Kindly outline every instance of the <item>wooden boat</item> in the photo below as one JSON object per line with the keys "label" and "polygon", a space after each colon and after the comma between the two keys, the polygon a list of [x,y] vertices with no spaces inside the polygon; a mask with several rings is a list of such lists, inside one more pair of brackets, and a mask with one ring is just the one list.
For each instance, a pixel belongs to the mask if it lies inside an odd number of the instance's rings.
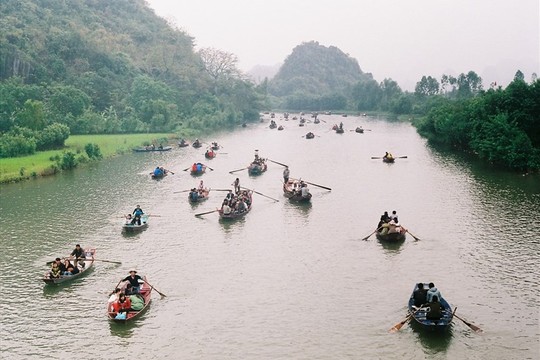
{"label": "wooden boat", "polygon": [[338,134],[342,134],[344,133],[344,129],[343,128],[339,128],[339,127],[335,129],[335,132]]}
{"label": "wooden boat", "polygon": [[51,278],[48,270],[42,280],[47,284],[51,285],[54,284],[59,284],[69,282],[76,279],[86,275],[93,266],[94,262],[94,258],[96,250],[94,249],[89,249],[85,251],[86,261],[78,261],[78,264],[84,263],[85,264],[84,268],[79,268],[79,273],[72,275],[62,275],[58,278]]}
{"label": "wooden boat", "polygon": [[266,162],[252,162],[248,167],[248,174],[251,175],[260,175],[267,170],[267,166]]}
{"label": "wooden boat", "polygon": [[207,188],[205,188],[201,190],[190,191],[188,195],[188,200],[192,203],[196,203],[201,202],[208,199],[209,194],[210,190]]}
{"label": "wooden boat", "polygon": [[376,236],[378,240],[385,242],[400,242],[405,240],[406,236],[406,231],[401,228],[402,230],[403,231],[384,234],[380,232],[376,232]]}
{"label": "wooden boat", "polygon": [[317,118],[312,122],[315,124],[319,124],[320,122],[321,121]]}
{"label": "wooden boat", "polygon": [[395,162],[395,158],[394,157],[390,157],[384,156],[382,159],[383,162],[388,163],[393,163]]}
{"label": "wooden boat", "polygon": [[217,153],[213,150],[207,150],[205,153],[205,158],[210,159],[212,159],[216,157]]}
{"label": "wooden boat", "polygon": [[192,143],[192,145],[194,148],[198,148],[202,147],[202,145],[200,141],[196,140],[196,141]]}
{"label": "wooden boat", "polygon": [[296,179],[289,179],[288,182],[283,184],[283,189],[285,197],[292,201],[301,202],[309,202],[313,195],[309,192],[307,197],[302,196],[300,191],[302,182]]}
{"label": "wooden boat", "polygon": [[188,144],[183,138],[178,144],[179,147],[185,147],[189,146],[189,142]]}
{"label": "wooden boat", "polygon": [[129,232],[133,232],[138,231],[145,229],[148,225],[148,215],[144,214],[141,217],[141,223],[140,225],[136,223],[132,224],[126,220],[123,225],[122,227],[123,231]]}
{"label": "wooden boat", "polygon": [[301,123],[303,122],[299,123],[300,128],[301,127],[304,127],[305,125],[305,123]]}
{"label": "wooden boat", "polygon": [[[142,309],[136,311],[132,310],[128,311],[125,318],[116,318],[116,314],[113,310],[112,303],[107,303],[107,315],[109,320],[120,323],[125,323],[138,317],[145,312],[149,305],[151,301],[152,286],[151,288],[146,281],[146,277],[144,277],[145,282],[141,284],[139,294],[133,295],[128,295],[131,297],[138,297],[143,300],[144,304]],[[121,288],[121,289],[125,290],[127,283],[126,281]]]}
{"label": "wooden boat", "polygon": [[356,127],[355,132],[358,133],[364,133],[364,129],[360,127]]}
{"label": "wooden boat", "polygon": [[212,142],[211,149],[216,151],[220,149],[220,145],[216,142]]}
{"label": "wooden boat", "polygon": [[[415,284],[413,291],[409,299],[408,304],[408,309],[414,321],[419,324],[424,328],[437,331],[444,330],[448,328],[453,319],[453,315],[452,309],[449,303],[443,298],[439,299],[439,301],[443,307],[443,315],[440,319],[436,320],[426,318],[427,312],[428,307],[422,307],[418,308],[414,306],[414,299],[413,295],[415,290],[417,290],[417,284]],[[428,289],[428,285],[429,284],[425,283],[423,288]]]}
{"label": "wooden boat", "polygon": [[277,124],[272,120],[272,121],[269,126],[270,130],[271,129],[277,128]]}
{"label": "wooden boat", "polygon": [[220,217],[220,219],[227,220],[232,220],[244,217],[248,213],[249,213],[252,207],[252,191],[247,191],[247,195],[249,200],[249,205],[248,205],[246,210],[243,212],[232,211],[232,212],[228,214],[224,214],[222,209],[218,209],[218,213]]}
{"label": "wooden boat", "polygon": [[279,131],[284,130],[284,127],[280,125],[277,130]]}
{"label": "wooden boat", "polygon": [[133,149],[134,152],[162,152],[169,151],[173,148],[170,146],[162,147],[158,147],[148,146],[146,147]]}
{"label": "wooden boat", "polygon": [[314,133],[310,132],[309,132],[305,135],[306,139],[313,139],[315,137]]}
{"label": "wooden boat", "polygon": [[197,163],[196,166],[192,166],[190,169],[190,173],[195,176],[204,174],[205,172],[207,167],[203,164]]}
{"label": "wooden boat", "polygon": [[162,169],[162,171],[157,173],[155,171],[151,173],[151,178],[157,180],[161,179],[168,175],[169,171],[165,169]]}

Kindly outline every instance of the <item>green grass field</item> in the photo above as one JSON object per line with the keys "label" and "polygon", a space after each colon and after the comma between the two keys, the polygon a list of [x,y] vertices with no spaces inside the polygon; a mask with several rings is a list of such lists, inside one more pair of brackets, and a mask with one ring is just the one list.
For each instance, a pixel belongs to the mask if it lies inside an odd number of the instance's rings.
{"label": "green grass field", "polygon": [[134,148],[153,143],[157,145],[171,142],[175,135],[171,134],[125,134],[121,135],[72,135],[66,141],[66,145],[65,149],[40,152],[30,156],[2,159],[0,159],[0,183],[19,181],[30,177],[50,175],[54,172],[51,166],[55,163],[49,159],[57,155],[62,156],[64,151],[70,151],[74,153],[86,155],[84,148],[86,144],[90,143],[98,145],[104,158],[106,158],[131,151]]}

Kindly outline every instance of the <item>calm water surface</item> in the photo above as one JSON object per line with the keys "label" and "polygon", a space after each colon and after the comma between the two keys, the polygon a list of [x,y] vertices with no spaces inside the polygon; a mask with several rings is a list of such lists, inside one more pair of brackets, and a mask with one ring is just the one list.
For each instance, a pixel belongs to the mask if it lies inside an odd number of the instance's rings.
{"label": "calm water surface", "polygon": [[[540,212],[540,178],[498,171],[431,149],[409,124],[388,122],[380,118],[321,116],[326,122],[299,127],[297,121],[277,119],[285,131],[269,130],[266,123],[202,140],[225,145],[216,159],[205,161],[202,149],[184,148],[161,154],[129,154],[59,176],[0,187],[0,281],[3,297],[0,303],[0,359],[66,359],[76,357],[116,359],[394,359],[539,359],[539,274],[540,240],[535,231]],[[415,282],[433,280],[450,304],[458,307],[457,314],[485,330],[478,335],[458,320],[445,334],[428,334],[407,325],[396,335],[387,330],[405,317],[407,300]],[[149,310],[132,325],[110,324],[105,317],[108,292],[134,267],[167,297],[154,296]],[[244,219],[229,223],[219,222],[216,212],[197,219],[193,214],[216,209],[226,193],[213,191],[205,204],[189,205],[186,193],[174,193],[196,186],[201,178],[210,188],[228,188],[237,176],[243,185],[279,201],[255,194],[252,212]],[[48,260],[68,254],[76,243],[97,248],[97,258],[123,262],[119,265],[97,261],[92,272],[68,286],[46,287],[41,281]],[[281,191],[282,167],[272,162],[264,175],[250,178],[245,171],[229,174],[230,170],[247,167],[256,148],[262,156],[290,165],[291,175],[331,188],[331,192],[311,185],[312,205],[302,206],[287,202]],[[397,210],[401,223],[421,240],[416,242],[410,235],[402,245],[384,245],[371,236],[368,241],[360,240],[374,230],[382,211]],[[122,216],[132,211],[136,203],[153,216],[147,230],[129,237],[121,233]],[[196,161],[205,162],[214,169],[197,179],[182,171]],[[340,136],[328,129],[342,120],[350,131],[360,124],[371,130],[361,134],[349,131]],[[176,172],[160,181],[150,180],[149,172],[159,164]],[[408,157],[390,165],[370,158],[387,152]],[[301,137],[310,130],[318,136],[311,141]]]}

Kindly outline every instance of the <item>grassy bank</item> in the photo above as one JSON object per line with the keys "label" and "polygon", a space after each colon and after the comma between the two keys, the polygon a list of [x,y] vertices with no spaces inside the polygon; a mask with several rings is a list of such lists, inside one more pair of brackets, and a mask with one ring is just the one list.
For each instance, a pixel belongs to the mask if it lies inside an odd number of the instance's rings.
{"label": "grassy bank", "polygon": [[104,158],[105,158],[132,151],[132,149],[147,144],[153,143],[157,145],[161,143],[165,144],[172,141],[175,135],[171,134],[124,134],[120,135],[72,135],[66,141],[66,147],[61,150],[55,150],[42,152],[38,152],[34,155],[14,158],[0,159],[0,183],[19,181],[33,177],[50,175],[56,173],[55,161],[50,159],[58,155],[61,157],[65,151],[70,151],[76,154],[80,159],[85,160],[86,154],[84,149],[86,144],[97,144],[99,147]]}

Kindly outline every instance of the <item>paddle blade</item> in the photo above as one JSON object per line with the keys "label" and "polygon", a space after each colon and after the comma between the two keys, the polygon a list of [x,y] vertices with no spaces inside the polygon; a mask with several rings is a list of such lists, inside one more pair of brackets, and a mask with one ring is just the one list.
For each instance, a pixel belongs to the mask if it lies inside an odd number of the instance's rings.
{"label": "paddle blade", "polygon": [[410,320],[411,316],[412,315],[408,315],[404,320],[398,323],[391,328],[389,330],[390,333],[394,333],[400,330],[403,326],[404,325]]}

